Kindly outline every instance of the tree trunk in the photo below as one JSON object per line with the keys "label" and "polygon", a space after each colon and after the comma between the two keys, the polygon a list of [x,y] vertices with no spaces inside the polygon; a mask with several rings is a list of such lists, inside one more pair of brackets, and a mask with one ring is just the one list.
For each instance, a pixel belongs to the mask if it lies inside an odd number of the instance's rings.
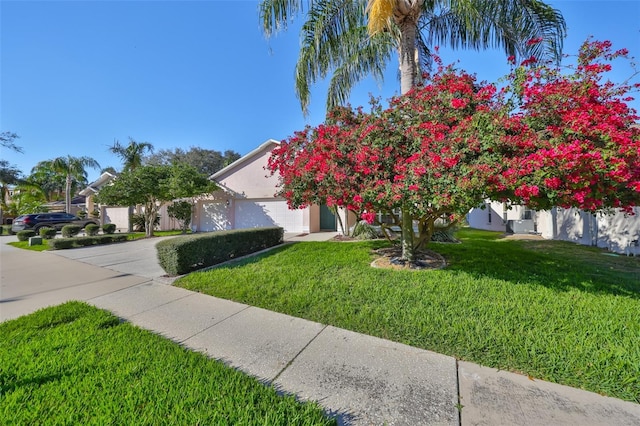
{"label": "tree trunk", "polygon": [[66,213],[71,213],[71,186],[72,182],[71,175],[67,174],[66,178],[65,193],[65,203]]}
{"label": "tree trunk", "polygon": [[402,258],[412,263],[415,259],[415,250],[413,240],[414,240],[413,219],[409,212],[408,206],[403,205],[401,209],[402,218],[401,219],[402,223],[401,230],[402,228],[401,238]]}
{"label": "tree trunk", "polygon": [[405,94],[414,87],[417,81],[417,76],[418,68],[416,62],[416,47],[417,25],[417,16],[407,15],[397,23],[400,30],[399,61],[399,65],[401,77],[401,94]]}
{"label": "tree trunk", "polygon": [[[408,13],[401,20],[397,21],[401,37],[399,48],[399,62],[401,78],[401,93],[405,94],[414,87],[417,80],[416,51],[416,46],[417,24],[418,14]],[[413,242],[414,237],[413,226],[413,221],[408,206],[403,205],[401,209],[402,213],[402,231],[401,236],[402,258],[410,262],[415,261],[415,250]]]}

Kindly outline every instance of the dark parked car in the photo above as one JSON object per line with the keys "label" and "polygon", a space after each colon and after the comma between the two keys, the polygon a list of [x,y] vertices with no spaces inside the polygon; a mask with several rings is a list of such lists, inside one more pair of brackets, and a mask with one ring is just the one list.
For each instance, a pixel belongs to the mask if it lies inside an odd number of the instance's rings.
{"label": "dark parked car", "polygon": [[12,233],[16,233],[22,230],[33,230],[38,233],[40,228],[45,227],[54,228],[58,230],[61,230],[63,226],[72,224],[79,225],[83,228],[88,224],[99,224],[95,219],[81,219],[71,214],[65,213],[38,213],[32,214],[22,215],[14,219],[11,229]]}

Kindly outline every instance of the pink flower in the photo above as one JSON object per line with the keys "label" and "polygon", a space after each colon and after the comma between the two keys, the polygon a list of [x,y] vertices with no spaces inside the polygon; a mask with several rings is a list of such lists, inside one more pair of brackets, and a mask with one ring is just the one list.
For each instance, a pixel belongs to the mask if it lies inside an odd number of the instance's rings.
{"label": "pink flower", "polygon": [[466,99],[454,98],[453,98],[451,102],[452,107],[458,109],[466,107],[466,106],[468,102]]}
{"label": "pink flower", "polygon": [[360,195],[356,195],[353,197],[353,201],[356,203],[360,203],[364,200],[363,199]]}
{"label": "pink flower", "polygon": [[365,212],[361,214],[361,218],[370,224],[373,224],[376,216],[377,215],[373,212]]}
{"label": "pink flower", "polygon": [[414,184],[410,184],[412,185],[409,185],[408,189],[412,191],[417,191],[419,189],[418,185]]}

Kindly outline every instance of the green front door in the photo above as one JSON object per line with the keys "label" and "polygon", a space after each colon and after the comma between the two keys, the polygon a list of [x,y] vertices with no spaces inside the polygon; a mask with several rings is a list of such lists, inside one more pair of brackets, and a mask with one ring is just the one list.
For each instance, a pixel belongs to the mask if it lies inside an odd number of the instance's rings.
{"label": "green front door", "polygon": [[320,205],[320,229],[324,231],[336,231],[337,229],[336,221],[336,217],[328,206],[324,205]]}

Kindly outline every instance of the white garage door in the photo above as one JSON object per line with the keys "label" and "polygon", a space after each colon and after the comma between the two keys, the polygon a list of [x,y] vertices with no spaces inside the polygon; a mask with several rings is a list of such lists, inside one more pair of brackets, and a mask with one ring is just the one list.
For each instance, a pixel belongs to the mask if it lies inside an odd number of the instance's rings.
{"label": "white garage door", "polygon": [[129,207],[105,207],[102,219],[103,224],[111,223],[115,224],[117,229],[127,231],[129,228],[128,215]]}
{"label": "white garage door", "polygon": [[231,223],[229,219],[229,207],[227,207],[225,202],[204,202],[201,208],[199,217],[198,230],[201,231],[215,231],[231,229]]}
{"label": "white garage door", "polygon": [[234,204],[235,206],[235,229],[248,228],[278,226],[284,228],[284,232],[306,232],[303,225],[303,210],[290,210],[287,206],[286,201],[272,200],[236,200]]}

